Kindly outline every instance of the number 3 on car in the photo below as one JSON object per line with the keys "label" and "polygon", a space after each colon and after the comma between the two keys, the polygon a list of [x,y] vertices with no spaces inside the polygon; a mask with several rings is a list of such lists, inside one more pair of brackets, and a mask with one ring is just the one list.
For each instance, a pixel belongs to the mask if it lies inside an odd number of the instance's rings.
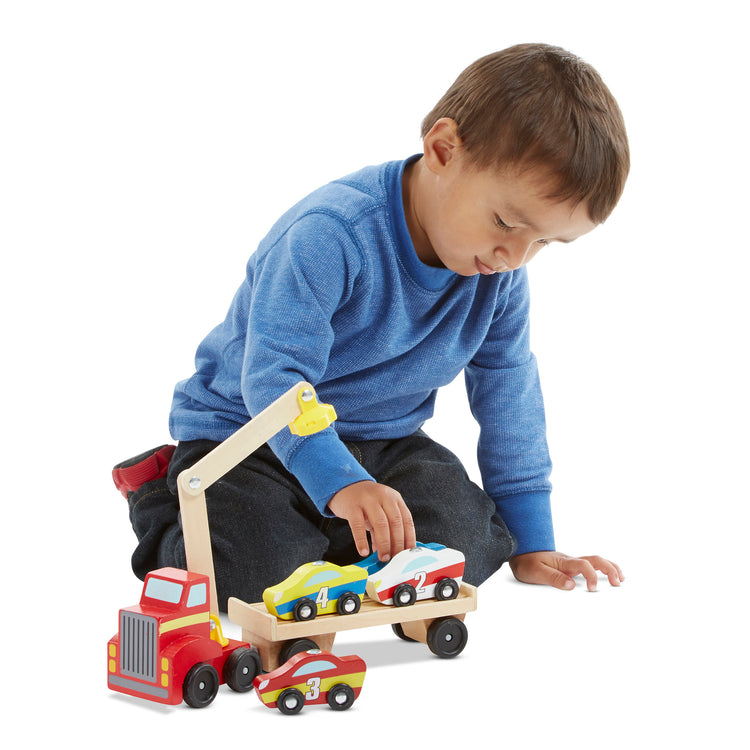
{"label": "number 3 on car", "polygon": [[357,656],[338,657],[331,653],[318,650],[311,650],[294,655],[286,663],[270,673],[256,677],[253,685],[259,698],[269,708],[277,708],[284,714],[297,714],[304,705],[327,704],[334,710],[344,710],[349,708],[360,694],[366,671],[365,661]]}

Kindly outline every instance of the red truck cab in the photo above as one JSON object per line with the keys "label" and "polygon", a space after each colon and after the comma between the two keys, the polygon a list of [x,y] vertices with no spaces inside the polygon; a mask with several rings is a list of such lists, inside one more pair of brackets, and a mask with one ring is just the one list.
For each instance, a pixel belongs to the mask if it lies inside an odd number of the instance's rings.
{"label": "red truck cab", "polygon": [[223,638],[218,618],[210,614],[209,578],[205,575],[172,568],[163,568],[147,574],[139,605],[121,609],[119,615],[119,632],[108,642],[108,687],[113,690],[164,704],[176,705],[184,701],[192,707],[204,707],[212,702],[220,684],[227,683],[234,691],[243,692],[252,689],[254,677],[262,670],[258,650],[243,642]]}

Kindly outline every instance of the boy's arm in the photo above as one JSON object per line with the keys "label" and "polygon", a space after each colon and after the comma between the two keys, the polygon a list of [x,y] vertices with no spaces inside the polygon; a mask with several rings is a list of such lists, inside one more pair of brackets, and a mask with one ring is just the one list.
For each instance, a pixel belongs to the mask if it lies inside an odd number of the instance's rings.
{"label": "boy's arm", "polygon": [[509,273],[506,287],[499,297],[494,320],[482,345],[465,370],[467,392],[472,412],[480,427],[477,455],[484,488],[495,502],[499,514],[517,539],[517,554],[555,549],[555,544],[550,503],[551,486],[549,479],[551,464],[547,445],[544,408],[536,362],[529,345],[529,295],[526,268]]}
{"label": "boy's arm", "polygon": [[611,585],[618,585],[624,578],[621,569],[614,563],[599,556],[571,557],[555,550],[552,520],[549,500],[551,488],[548,477],[551,469],[545,434],[546,429],[543,404],[536,363],[529,347],[529,295],[525,268],[514,273],[506,303],[502,308],[487,340],[466,371],[467,387],[473,412],[481,428],[478,455],[486,491],[495,501],[499,513],[518,541],[518,551],[510,561],[511,570],[518,580],[526,583],[547,585],[566,590],[575,588],[574,576],[582,575],[589,590],[596,590],[597,570],[606,574]]}
{"label": "boy's arm", "polygon": [[[320,398],[326,398],[319,387],[327,372],[329,354],[334,341],[332,318],[350,297],[362,264],[358,250],[343,226],[329,216],[312,214],[295,223],[267,252],[249,274],[253,300],[250,307],[243,370],[243,398],[251,416],[301,378],[317,387]],[[374,547],[384,559],[416,543],[411,515],[399,493],[376,482],[355,459],[339,438],[334,428],[302,438],[283,430],[268,442],[288,470],[295,475],[322,515],[337,515],[348,521],[358,550],[364,555],[369,554],[367,532],[371,535]]]}

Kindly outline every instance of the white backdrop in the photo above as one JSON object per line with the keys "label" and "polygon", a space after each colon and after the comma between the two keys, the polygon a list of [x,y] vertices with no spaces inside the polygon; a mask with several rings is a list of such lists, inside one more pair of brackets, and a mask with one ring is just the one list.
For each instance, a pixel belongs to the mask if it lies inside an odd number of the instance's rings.
{"label": "white backdrop", "polygon": [[[3,252],[4,544],[5,726],[45,740],[79,736],[113,747],[260,740],[332,736],[369,747],[398,738],[451,747],[472,724],[490,728],[499,746],[602,748],[675,746],[688,738],[724,748],[745,747],[748,652],[740,618],[748,499],[747,241],[743,213],[747,199],[747,61],[736,2],[597,2],[293,2],[262,6],[247,2],[29,2],[4,2],[0,14],[0,240]],[[564,45],[596,65],[620,102],[629,130],[634,165],[625,196],[607,224],[571,246],[550,247],[531,266],[533,306],[532,341],[541,368],[555,470],[553,499],[559,548],[573,554],[600,553],[620,562],[628,578],[621,588],[566,593],[516,584],[504,569],[480,589],[480,609],[468,617],[470,644],[459,660],[443,661],[378,629],[340,637],[337,649],[361,654],[370,665],[362,697],[347,714],[309,708],[294,720],[269,711],[254,697],[222,693],[208,710],[168,709],[118,696],[105,688],[105,646],[117,626],[117,608],[137,602],[140,586],[128,567],[134,543],[125,503],[109,481],[112,464],[168,439],[166,420],[174,382],[190,374],[197,341],[222,318],[254,247],[282,211],[318,185],[361,167],[418,152],[420,120],[464,66],[486,53],[525,40]],[[459,453],[475,477],[474,430],[459,380],[444,390],[427,431]]]}

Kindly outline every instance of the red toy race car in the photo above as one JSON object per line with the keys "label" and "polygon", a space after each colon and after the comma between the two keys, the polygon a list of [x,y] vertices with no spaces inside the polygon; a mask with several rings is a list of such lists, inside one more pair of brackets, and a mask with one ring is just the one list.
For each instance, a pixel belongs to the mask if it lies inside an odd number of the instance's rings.
{"label": "red toy race car", "polygon": [[255,690],[262,702],[269,708],[278,708],[283,714],[297,714],[305,704],[327,704],[334,710],[347,710],[359,695],[365,677],[366,667],[364,660],[357,656],[338,657],[329,652],[315,649],[296,654],[284,664],[270,673],[257,676],[254,681]]}

